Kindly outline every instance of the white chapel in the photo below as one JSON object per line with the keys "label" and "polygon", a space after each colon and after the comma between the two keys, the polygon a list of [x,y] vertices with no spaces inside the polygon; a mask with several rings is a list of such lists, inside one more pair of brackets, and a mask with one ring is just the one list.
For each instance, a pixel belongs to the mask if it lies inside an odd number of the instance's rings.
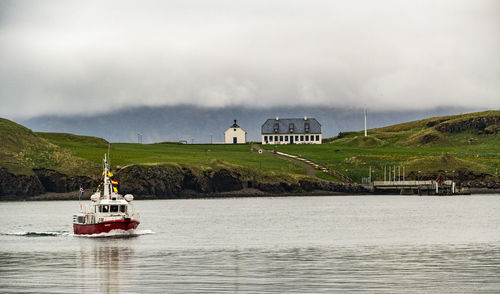
{"label": "white chapel", "polygon": [[242,144],[246,143],[246,135],[247,133],[237,124],[237,120],[234,120],[234,124],[227,129],[224,133],[225,137],[225,143],[228,144]]}

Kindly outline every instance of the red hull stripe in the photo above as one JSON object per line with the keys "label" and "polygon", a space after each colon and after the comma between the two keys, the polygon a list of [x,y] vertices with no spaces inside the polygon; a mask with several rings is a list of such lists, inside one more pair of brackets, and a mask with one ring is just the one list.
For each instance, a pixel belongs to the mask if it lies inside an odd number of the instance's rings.
{"label": "red hull stripe", "polygon": [[74,234],[95,234],[106,233],[112,230],[124,230],[124,231],[136,229],[140,222],[133,220],[126,221],[124,220],[115,220],[111,221],[102,222],[97,224],[74,224],[73,226],[74,230]]}

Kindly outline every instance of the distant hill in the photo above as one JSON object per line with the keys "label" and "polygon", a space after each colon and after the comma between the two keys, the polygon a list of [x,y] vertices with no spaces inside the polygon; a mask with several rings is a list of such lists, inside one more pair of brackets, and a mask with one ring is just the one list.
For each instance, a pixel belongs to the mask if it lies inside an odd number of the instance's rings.
{"label": "distant hill", "polygon": [[466,144],[472,144],[478,141],[485,142],[492,140],[496,141],[500,132],[500,111],[484,111],[479,112],[430,118],[393,125],[369,130],[369,136],[365,137],[363,132],[345,132],[333,138],[326,139],[326,142],[335,142],[335,143],[361,147],[365,146],[370,147],[381,146],[385,144],[394,144],[408,146],[450,146]]}

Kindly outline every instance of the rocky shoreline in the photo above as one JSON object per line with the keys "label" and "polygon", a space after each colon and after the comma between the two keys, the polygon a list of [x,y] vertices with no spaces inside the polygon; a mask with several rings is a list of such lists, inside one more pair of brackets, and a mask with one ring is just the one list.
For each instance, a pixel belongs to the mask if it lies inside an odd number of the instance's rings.
{"label": "rocky shoreline", "polygon": [[[218,170],[197,170],[185,167],[151,166],[152,167],[130,166],[116,171],[114,177],[120,184],[119,189],[122,194],[132,194],[138,199],[178,199],[201,198],[242,197],[333,195],[363,195],[372,193],[367,187],[358,184],[344,183],[337,183],[305,177],[298,180],[283,178],[259,178],[243,175],[240,171],[222,168]],[[81,184],[87,190],[81,199],[88,199],[93,190],[98,186],[100,179],[94,179],[83,176],[69,176],[50,169],[33,169],[34,175],[15,175],[0,167],[0,200],[12,201],[21,200],[79,200],[79,188]],[[473,194],[500,193],[500,183],[494,182],[484,182],[475,178],[460,183],[462,187],[467,187]]]}
{"label": "rocky shoreline", "polygon": [[[122,194],[132,194],[138,199],[178,199],[216,197],[237,197],[293,195],[306,195],[332,193],[358,194],[370,192],[360,184],[336,183],[306,178],[297,180],[284,178],[255,178],[247,175],[243,175],[237,170],[224,169],[214,170],[196,170],[184,167],[151,166],[153,167],[129,166],[117,171],[113,178],[120,183],[119,189]],[[78,199],[79,195],[78,191],[81,184],[87,190],[82,198],[88,198],[94,189],[98,186],[100,179],[79,176],[73,177],[48,169],[35,169],[33,175],[16,175],[8,172],[4,169],[0,169],[0,200],[55,200]]]}

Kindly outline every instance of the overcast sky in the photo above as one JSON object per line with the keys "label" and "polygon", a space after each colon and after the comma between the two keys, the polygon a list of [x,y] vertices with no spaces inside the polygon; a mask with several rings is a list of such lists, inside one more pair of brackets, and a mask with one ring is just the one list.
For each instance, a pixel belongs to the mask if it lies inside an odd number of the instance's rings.
{"label": "overcast sky", "polygon": [[351,1],[234,0],[166,1],[0,1],[0,116],[11,118],[51,114],[92,113],[131,106],[192,104],[200,106],[217,107],[240,105],[254,107],[306,105],[325,105],[337,107],[366,106],[375,110],[389,109],[400,110],[453,106],[500,109],[500,1],[457,0],[405,1]]}

